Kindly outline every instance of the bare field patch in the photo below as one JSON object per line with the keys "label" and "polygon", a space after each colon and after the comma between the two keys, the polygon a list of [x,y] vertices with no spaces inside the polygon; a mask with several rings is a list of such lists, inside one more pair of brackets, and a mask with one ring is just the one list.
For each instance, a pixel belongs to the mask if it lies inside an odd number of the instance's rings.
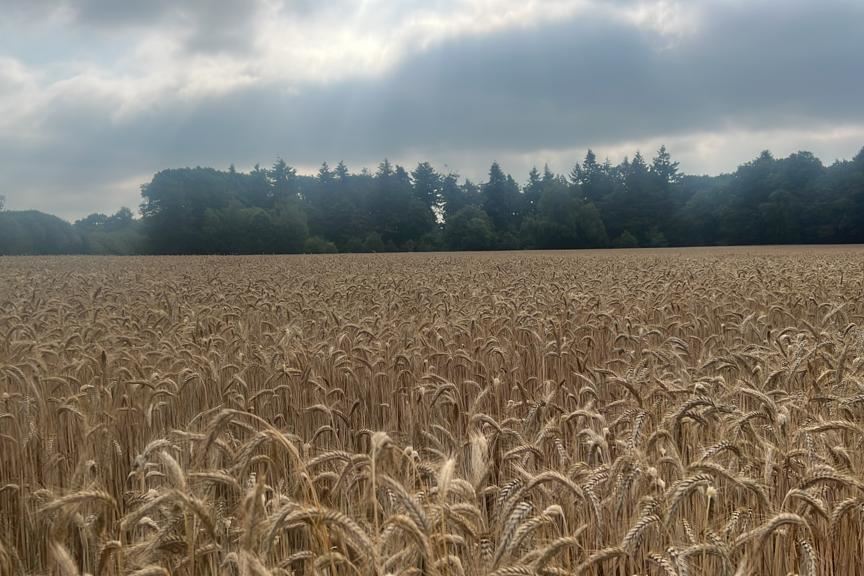
{"label": "bare field patch", "polygon": [[292,257],[0,258],[0,574],[125,575],[396,575],[663,574],[864,574],[864,248],[793,248]]}

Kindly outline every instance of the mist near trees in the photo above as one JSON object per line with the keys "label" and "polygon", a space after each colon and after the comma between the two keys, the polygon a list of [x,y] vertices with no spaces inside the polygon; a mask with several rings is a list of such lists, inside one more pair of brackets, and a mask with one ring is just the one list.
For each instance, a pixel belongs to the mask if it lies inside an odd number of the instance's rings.
{"label": "mist near trees", "polygon": [[141,189],[140,219],[125,207],[113,215],[93,214],[72,224],[50,215],[32,211],[3,211],[0,196],[0,254],[257,254],[463,250],[551,249],[778,244],[864,243],[864,148],[854,158],[826,166],[810,152],[799,152],[778,160],[767,151],[730,174],[715,176],[684,176],[664,146],[650,160],[639,153],[616,165],[598,159],[591,150],[565,175],[534,168],[523,185],[493,162],[485,182],[474,183],[454,173],[441,173],[426,161],[409,170],[385,159],[374,171],[352,172],[342,161],[333,168],[325,162],[314,176],[300,175],[282,159],[269,168],[256,167],[248,173],[199,167],[163,170]]}

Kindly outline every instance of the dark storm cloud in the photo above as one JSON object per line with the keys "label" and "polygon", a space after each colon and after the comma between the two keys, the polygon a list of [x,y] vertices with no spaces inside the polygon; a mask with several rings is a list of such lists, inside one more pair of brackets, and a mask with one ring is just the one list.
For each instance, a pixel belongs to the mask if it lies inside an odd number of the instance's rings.
{"label": "dark storm cloud", "polygon": [[[28,152],[16,149],[13,140],[0,137],[0,184],[16,205],[15,190],[26,191],[28,205],[72,215],[135,202],[137,188],[115,189],[108,184],[173,166],[270,163],[278,156],[304,166],[345,159],[354,169],[382,158],[477,156],[478,150],[490,158],[500,154],[609,145],[625,141],[735,129],[772,130],[864,124],[864,84],[860,56],[864,51],[864,4],[831,0],[827,2],[724,2],[707,5],[695,31],[671,37],[598,12],[561,22],[479,36],[455,38],[408,58],[384,75],[286,89],[283,81],[269,80],[200,100],[166,99],[163,104],[116,122],[95,104],[72,100],[53,106],[42,122],[60,136]],[[137,23],[146,17],[129,12],[112,16]],[[170,11],[169,2],[156,2],[157,9]],[[79,18],[88,18],[89,11],[80,9]],[[474,167],[454,165],[467,172]]]}

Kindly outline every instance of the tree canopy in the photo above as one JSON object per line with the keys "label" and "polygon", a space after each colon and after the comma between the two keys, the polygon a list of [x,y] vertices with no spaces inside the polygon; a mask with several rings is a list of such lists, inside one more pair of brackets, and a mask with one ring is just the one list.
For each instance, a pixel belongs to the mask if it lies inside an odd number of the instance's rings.
{"label": "tree canopy", "polygon": [[778,159],[767,151],[728,174],[713,176],[684,175],[664,145],[650,159],[638,153],[616,165],[598,159],[591,149],[565,176],[533,168],[522,186],[496,162],[491,165],[486,181],[478,184],[451,172],[439,172],[428,162],[420,162],[412,171],[384,159],[374,171],[353,172],[343,163],[323,163],[315,175],[303,175],[281,158],[269,168],[256,167],[247,173],[200,167],[162,170],[141,188],[140,219],[125,207],[113,215],[93,214],[72,224],[34,211],[2,211],[3,199],[0,195],[0,254],[52,254],[75,253],[112,254],[236,254],[443,250],[546,249],[707,245],[864,242],[864,149],[853,158],[826,166],[809,151]]}

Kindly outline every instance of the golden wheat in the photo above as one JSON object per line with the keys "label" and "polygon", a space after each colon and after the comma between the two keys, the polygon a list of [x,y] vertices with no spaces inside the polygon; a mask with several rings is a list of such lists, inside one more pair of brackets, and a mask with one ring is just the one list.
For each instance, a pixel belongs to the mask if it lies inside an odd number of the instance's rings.
{"label": "golden wheat", "polygon": [[864,252],[856,248],[780,248],[611,252],[216,258],[0,258],[0,575],[131,575],[513,575],[554,574],[653,575],[762,574],[839,575],[864,573]]}

